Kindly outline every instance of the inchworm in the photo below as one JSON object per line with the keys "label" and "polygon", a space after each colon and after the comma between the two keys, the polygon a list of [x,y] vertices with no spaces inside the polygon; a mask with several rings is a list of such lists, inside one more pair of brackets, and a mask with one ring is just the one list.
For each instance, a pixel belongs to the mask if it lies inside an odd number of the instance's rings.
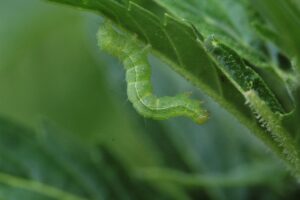
{"label": "inchworm", "polygon": [[161,120],[179,116],[185,116],[190,118],[198,124],[201,124],[208,120],[208,112],[201,107],[201,102],[196,100],[190,99],[188,94],[180,94],[172,97],[170,96],[158,97],[153,94],[153,87],[151,83],[151,68],[149,64],[147,55],[148,55],[150,49],[150,45],[144,46],[137,41],[136,37],[126,34],[122,34],[116,31],[109,22],[105,22],[100,28],[97,35],[100,48],[105,51],[116,57],[123,62],[124,67],[126,71],[127,91],[128,98],[138,112],[145,117]]}

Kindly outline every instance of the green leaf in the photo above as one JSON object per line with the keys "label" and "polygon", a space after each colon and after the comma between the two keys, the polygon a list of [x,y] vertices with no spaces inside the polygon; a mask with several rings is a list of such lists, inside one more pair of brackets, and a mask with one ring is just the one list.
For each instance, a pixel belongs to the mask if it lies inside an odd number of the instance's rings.
{"label": "green leaf", "polygon": [[[5,197],[11,199],[12,197],[16,198],[20,198],[24,199],[24,195],[26,199],[56,199],[77,200],[84,200],[84,198],[79,197],[69,193],[63,191],[54,187],[43,184],[37,181],[27,180],[29,179],[22,178],[4,173],[0,173],[0,174],[1,189],[0,196]],[[22,192],[20,191],[23,190]]]}
{"label": "green leaf", "polygon": [[6,120],[0,119],[0,157],[1,161],[0,166],[0,198],[11,199],[60,199],[73,200],[96,199],[131,199],[135,198],[140,199],[152,199],[156,197],[176,199],[185,196],[183,192],[179,189],[174,189],[169,192],[161,192],[160,187],[168,186],[171,190],[173,185],[167,184],[164,186],[157,184],[153,186],[146,183],[142,183],[136,179],[132,178],[130,174],[131,169],[125,165],[123,161],[109,148],[105,146],[97,146],[85,144],[78,138],[71,134],[59,131],[52,125],[48,123],[44,123],[41,127],[42,132],[37,134],[25,128]]}
{"label": "green leaf", "polygon": [[176,170],[172,169],[156,168],[149,168],[141,169],[137,171],[136,176],[141,179],[150,181],[155,182],[172,182],[187,188],[200,188],[204,187],[207,188],[214,187],[231,188],[245,186],[258,185],[262,185],[265,183],[269,183],[276,182],[276,179],[280,179],[281,176],[284,176],[284,174],[278,174],[275,178],[273,173],[278,173],[277,169],[269,165],[269,163],[264,164],[257,164],[253,166],[246,166],[231,170],[231,171],[225,174],[205,174],[207,175],[199,174],[190,174],[186,173]]}
{"label": "green leaf", "polygon": [[[265,17],[275,30],[278,35],[281,42],[281,48],[285,50],[288,55],[292,58],[295,56],[299,61],[300,57],[300,41],[299,37],[300,31],[299,27],[300,21],[300,13],[299,2],[292,0],[281,0],[269,1],[271,0],[261,1],[253,0],[252,2],[254,7],[259,11],[261,15]],[[299,74],[300,68],[298,63],[297,68]]]}
{"label": "green leaf", "polygon": [[[0,135],[1,139],[0,146],[1,153],[0,156],[2,161],[0,166],[1,174],[0,178],[1,184],[9,187],[5,193],[13,199],[14,194],[18,195],[18,192],[15,193],[16,190],[24,190],[28,193],[35,193],[41,195],[40,199],[46,199],[50,198],[55,199],[60,199],[64,198],[69,199],[84,199],[83,186],[85,184],[74,180],[78,176],[68,172],[68,169],[62,167],[56,162],[48,154],[38,143],[37,135],[33,134],[27,129],[5,120],[1,119],[0,124]],[[29,200],[31,195],[28,195]]]}
{"label": "green leaf", "polygon": [[[157,10],[151,7],[151,11],[146,8],[141,7],[144,1],[142,1],[140,6],[130,1],[121,3],[113,0],[103,0],[99,1],[93,0],[86,1],[72,0],[51,0],[58,2],[89,9],[100,12],[105,16],[113,21],[123,29],[137,35],[140,40],[151,45],[155,54],[171,66],[176,71],[203,91],[210,96],[224,108],[237,117],[239,121],[245,125],[292,168],[299,166],[286,158],[285,149],[290,149],[282,146],[262,127],[257,122],[250,109],[245,103],[245,96],[239,89],[241,82],[237,82],[232,75],[227,75],[219,68],[224,66],[205,52],[205,48],[202,44],[203,38],[213,33],[227,46],[231,48],[249,64],[249,67],[255,66],[259,68],[263,71],[273,71],[272,76],[284,83],[281,76],[276,67],[269,64],[269,58],[258,48],[251,48],[250,41],[258,41],[252,34],[241,34],[248,30],[252,30],[247,26],[242,25],[244,21],[238,22],[225,11],[234,3],[229,0],[223,5],[214,1],[210,4],[204,5],[197,1],[175,1],[158,1],[176,17],[171,17],[169,14],[164,14],[162,19],[160,14],[154,14]],[[265,83],[253,86],[256,91],[261,91],[265,87],[269,88],[268,84]],[[236,12],[242,14],[244,10],[242,8],[249,5],[243,0]],[[187,22],[181,20],[177,17],[186,18],[194,24],[195,28]],[[280,96],[284,98],[289,98],[288,91],[284,91]],[[269,105],[274,104],[267,98],[261,99]],[[277,102],[276,96],[272,94],[272,90],[267,89],[272,97]],[[242,18],[250,24],[250,21],[245,14]],[[275,110],[271,107],[272,115],[275,115]],[[198,10],[203,5],[205,9]],[[290,133],[285,136],[290,138]],[[212,4],[215,8],[209,8]],[[260,72],[258,75],[265,74]],[[258,69],[253,68],[254,71]]]}
{"label": "green leaf", "polygon": [[178,16],[193,23],[200,33],[204,35],[206,38],[213,35],[224,44],[229,47],[250,64],[249,67],[253,68],[264,80],[280,100],[285,103],[285,105],[289,110],[293,109],[289,106],[291,103],[291,99],[289,95],[295,84],[298,84],[297,75],[283,71],[279,68],[279,64],[271,60],[262,47],[267,45],[258,37],[256,31],[253,27],[253,23],[260,19],[257,15],[256,11],[250,6],[249,2],[245,1],[239,1],[239,2],[232,0],[216,1],[214,0],[210,2],[189,0],[188,3],[181,1],[161,1],[157,0],[156,2],[164,7],[164,8],[175,16]]}

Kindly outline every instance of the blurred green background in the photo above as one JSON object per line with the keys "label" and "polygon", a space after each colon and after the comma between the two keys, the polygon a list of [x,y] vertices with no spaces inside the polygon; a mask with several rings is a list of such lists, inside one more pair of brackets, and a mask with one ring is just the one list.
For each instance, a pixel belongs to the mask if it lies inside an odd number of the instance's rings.
{"label": "blurred green background", "polygon": [[205,105],[211,112],[211,119],[203,126],[196,125],[188,119],[178,118],[159,122],[143,118],[136,114],[127,98],[124,71],[120,63],[114,58],[100,51],[97,46],[96,32],[102,21],[98,15],[77,9],[40,0],[12,0],[0,2],[0,113],[2,119],[0,125],[0,199],[226,199],[297,199],[299,192],[298,186],[275,157],[243,127],[237,125],[235,119],[198,91],[154,57],[150,58],[153,68],[153,81],[156,93],[160,95],[170,95],[185,91],[192,91],[195,98],[204,99]]}

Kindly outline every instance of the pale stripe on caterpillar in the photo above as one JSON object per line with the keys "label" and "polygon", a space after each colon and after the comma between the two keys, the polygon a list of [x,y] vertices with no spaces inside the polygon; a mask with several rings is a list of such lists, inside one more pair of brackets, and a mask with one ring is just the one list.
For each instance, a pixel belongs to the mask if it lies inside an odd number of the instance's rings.
{"label": "pale stripe on caterpillar", "polygon": [[122,34],[116,31],[109,22],[105,22],[103,26],[101,26],[98,32],[98,40],[100,48],[117,57],[122,61],[126,72],[127,90],[128,98],[138,112],[145,117],[156,119],[167,119],[173,117],[182,116],[189,117],[198,124],[202,124],[208,120],[208,112],[202,108],[200,101],[190,99],[188,94],[180,94],[172,97],[168,96],[160,97],[156,97],[153,93],[153,88],[151,82],[151,68],[148,62],[147,56],[151,47],[150,45],[144,46],[137,41],[136,37],[126,34]]}

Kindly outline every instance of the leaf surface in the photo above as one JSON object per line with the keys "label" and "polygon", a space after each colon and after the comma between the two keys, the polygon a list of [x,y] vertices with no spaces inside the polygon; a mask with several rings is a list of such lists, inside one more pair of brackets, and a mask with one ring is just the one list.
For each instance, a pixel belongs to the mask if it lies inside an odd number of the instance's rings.
{"label": "leaf surface", "polygon": [[[242,83],[237,81],[233,76],[234,71],[229,75],[224,72],[224,64],[207,53],[203,44],[203,39],[212,34],[216,35],[225,46],[229,47],[240,56],[243,60],[244,64],[256,71],[258,76],[262,76],[271,73],[273,78],[281,82],[283,86],[285,85],[282,73],[277,66],[270,65],[270,58],[259,48],[252,48],[252,43],[263,44],[263,41],[259,40],[250,26],[251,22],[251,15],[244,14],[252,11],[249,7],[249,3],[245,1],[235,4],[232,0],[227,0],[220,4],[215,1],[207,2],[209,1],[156,1],[171,13],[173,16],[169,14],[160,15],[158,11],[155,7],[143,7],[149,5],[140,0],[139,5],[131,1],[125,1],[103,0],[99,1],[93,0],[84,1],[74,0],[51,0],[58,2],[89,9],[99,12],[116,23],[120,27],[125,30],[137,35],[140,40],[151,45],[155,54],[167,63],[177,72],[198,87],[204,92],[210,96],[223,107],[237,117],[239,121],[247,127],[267,145],[292,168],[296,171],[300,169],[295,169],[299,164],[294,165],[286,155],[287,149],[298,149],[288,147],[294,144],[285,143],[278,143],[266,129],[257,122],[250,109],[245,103],[246,102],[245,93],[239,89]],[[260,94],[259,98],[266,103],[273,112],[271,115],[277,115],[277,110],[271,106],[275,103],[278,108],[282,106],[280,100],[288,98],[289,100],[288,91],[283,89],[280,94],[273,94],[276,90],[273,85],[269,85],[262,79],[262,84],[253,85],[253,89]],[[247,72],[244,68],[242,73],[236,72],[241,75],[240,79],[248,79]],[[228,10],[233,5],[237,5],[233,10],[233,15]],[[297,152],[288,152],[287,154],[298,156]],[[241,15],[240,21],[232,16]],[[280,113],[284,115],[286,111],[281,110]],[[289,137],[293,134],[289,133],[285,137]],[[300,161],[297,157],[292,160]],[[258,106],[255,110],[260,110]],[[278,126],[282,126],[279,122]]]}

